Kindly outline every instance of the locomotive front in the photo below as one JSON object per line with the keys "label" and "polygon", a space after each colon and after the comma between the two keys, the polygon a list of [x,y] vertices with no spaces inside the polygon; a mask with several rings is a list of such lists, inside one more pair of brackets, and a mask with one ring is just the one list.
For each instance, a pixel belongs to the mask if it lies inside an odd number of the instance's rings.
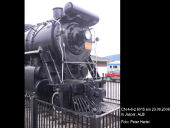
{"label": "locomotive front", "polygon": [[[90,27],[98,23],[99,19],[98,16],[95,15],[74,5],[70,2],[63,8],[58,7],[53,9],[54,20],[50,20],[36,25],[25,25],[25,89],[27,94],[32,95],[36,95],[40,99],[50,102],[58,106],[68,108],[75,111],[84,112],[98,112],[101,110],[102,106],[101,102],[105,96],[105,91],[102,87],[105,81],[100,77],[90,56],[92,45],[97,40],[92,33],[92,29]],[[89,71],[93,79],[88,79],[86,78],[88,71]]]}

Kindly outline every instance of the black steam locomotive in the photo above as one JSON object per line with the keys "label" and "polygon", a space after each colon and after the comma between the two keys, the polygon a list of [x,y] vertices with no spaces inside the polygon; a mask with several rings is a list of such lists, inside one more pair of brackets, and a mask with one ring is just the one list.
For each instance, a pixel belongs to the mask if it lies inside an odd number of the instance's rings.
{"label": "black steam locomotive", "polygon": [[[98,23],[99,19],[97,16],[72,4],[70,1],[64,8],[56,7],[58,8],[53,8],[53,13],[54,19],[35,25],[25,25],[25,93],[28,95],[35,95],[39,99],[49,102],[58,106],[70,109],[75,111],[82,112],[97,112],[101,111],[102,107],[101,103],[106,94],[105,95],[106,91],[102,87],[105,82],[99,75],[91,58],[90,54],[92,45],[99,38],[94,38],[92,31],[90,27]],[[88,71],[91,73],[92,78],[86,78]]]}

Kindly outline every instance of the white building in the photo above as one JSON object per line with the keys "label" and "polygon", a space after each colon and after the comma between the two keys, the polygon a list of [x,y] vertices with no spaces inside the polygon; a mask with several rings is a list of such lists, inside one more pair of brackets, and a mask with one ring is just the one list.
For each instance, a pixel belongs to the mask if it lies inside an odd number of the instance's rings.
{"label": "white building", "polygon": [[[107,64],[112,61],[112,60],[104,58],[105,57],[100,57],[96,56],[98,57],[92,55],[91,58],[94,62],[95,64],[96,62],[96,68],[101,78],[103,75],[103,74],[107,73]],[[90,78],[91,78],[91,76],[89,72],[88,73],[87,77]]]}
{"label": "white building", "polygon": [[120,61],[110,61],[112,62],[108,62],[107,65],[107,72],[109,73],[113,71],[120,71]]}

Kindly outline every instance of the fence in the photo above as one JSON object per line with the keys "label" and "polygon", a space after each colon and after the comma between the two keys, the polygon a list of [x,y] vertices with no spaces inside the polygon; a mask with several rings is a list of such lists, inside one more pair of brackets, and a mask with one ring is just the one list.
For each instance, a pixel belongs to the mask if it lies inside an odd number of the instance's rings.
{"label": "fence", "polygon": [[[120,82],[114,82],[110,80],[106,80],[106,85],[105,83],[104,87],[106,90],[106,98],[109,99],[107,100],[111,102],[112,101],[115,103],[120,104]],[[110,99],[112,100],[109,100]]]}
{"label": "fence", "polygon": [[[119,83],[111,83],[111,80],[109,84],[108,81],[105,86],[106,88],[106,93],[107,93],[105,101],[109,103],[115,104],[114,105],[113,109],[109,111],[99,115],[84,115],[83,113],[79,113],[73,112],[67,109],[61,108],[58,107],[46,102],[37,99],[33,97],[25,96],[25,124],[24,122],[25,128],[120,128],[120,105],[118,104],[120,96],[113,95],[112,96],[112,92],[116,92],[117,95],[121,93],[118,93],[117,91],[121,88],[117,87],[121,84]],[[111,89],[115,89],[116,91],[113,90],[108,90]]]}

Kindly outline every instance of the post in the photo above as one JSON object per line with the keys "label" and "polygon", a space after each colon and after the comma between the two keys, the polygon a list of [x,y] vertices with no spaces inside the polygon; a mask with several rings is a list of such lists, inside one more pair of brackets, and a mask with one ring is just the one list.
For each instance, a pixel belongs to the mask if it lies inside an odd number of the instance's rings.
{"label": "post", "polygon": [[101,128],[101,122],[100,118],[91,117],[90,120],[90,128]]}
{"label": "post", "polygon": [[37,102],[35,97],[33,95],[31,98],[32,106],[31,107],[32,111],[31,115],[32,113],[32,121],[31,119],[32,123],[31,121],[32,127],[30,128],[37,128],[37,122],[38,124],[37,119],[38,115],[37,106]]}
{"label": "post", "polygon": [[102,77],[104,80],[104,73],[102,73]]}

